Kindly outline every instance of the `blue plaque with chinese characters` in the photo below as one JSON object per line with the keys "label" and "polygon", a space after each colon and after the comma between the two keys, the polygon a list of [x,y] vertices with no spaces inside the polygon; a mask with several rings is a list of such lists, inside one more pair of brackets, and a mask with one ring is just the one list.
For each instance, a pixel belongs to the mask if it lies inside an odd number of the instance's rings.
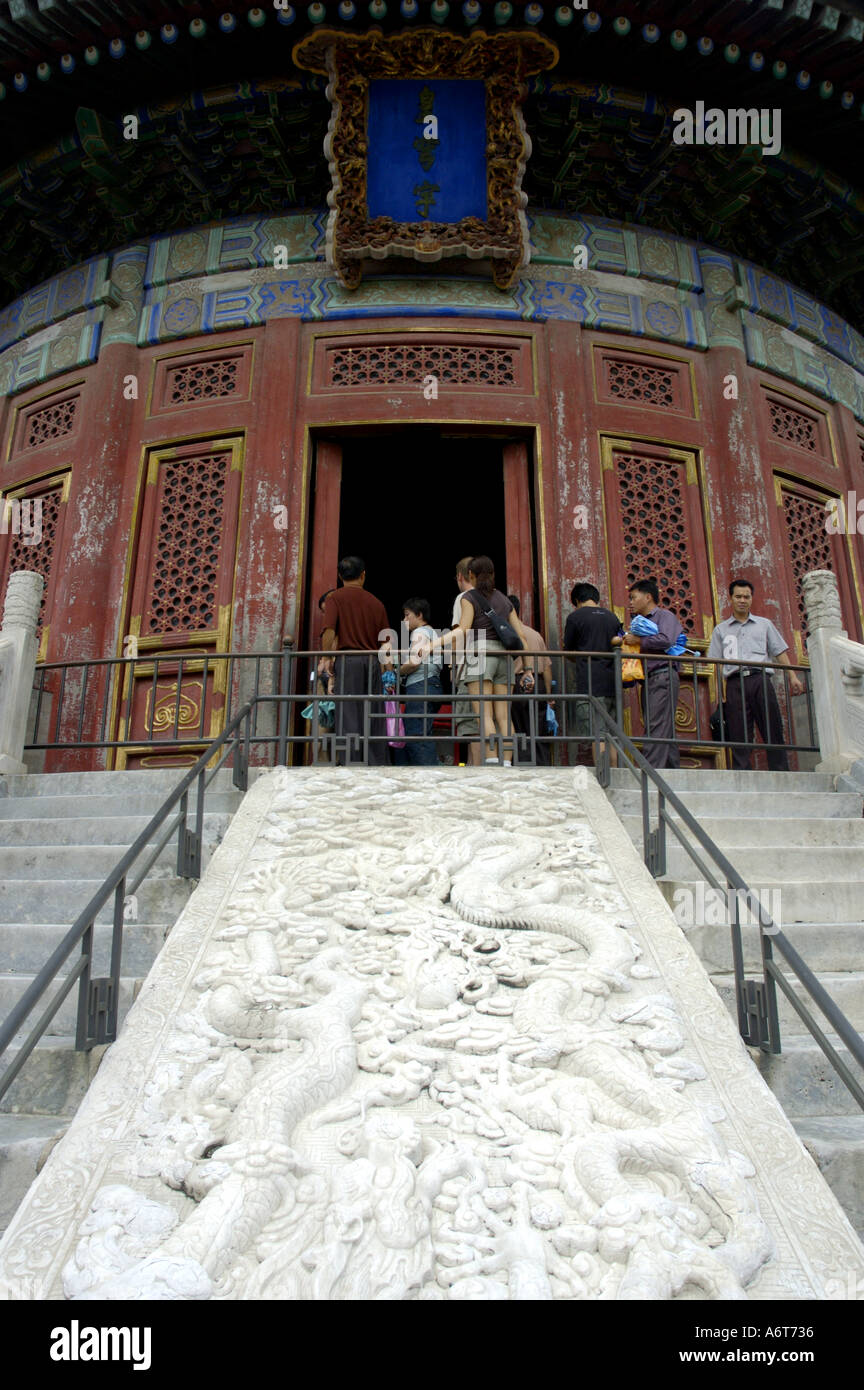
{"label": "blue plaque with chinese characters", "polygon": [[346,290],[358,289],[365,273],[389,257],[431,265],[446,257],[471,259],[502,290],[510,290],[531,256],[522,180],[530,149],[521,107],[531,77],[554,66],[559,52],[551,41],[535,31],[453,34],[435,27],[412,27],[387,35],[376,27],[361,35],[317,26],[293,48],[294,63],[327,77],[331,114],[325,146],[331,177],[325,244],[325,258]]}
{"label": "blue plaque with chinese characters", "polygon": [[384,79],[369,81],[368,104],[367,212],[369,219],[386,216],[400,223],[426,222],[452,224],[469,217],[487,219],[486,114],[486,89],[484,81],[449,79]]}

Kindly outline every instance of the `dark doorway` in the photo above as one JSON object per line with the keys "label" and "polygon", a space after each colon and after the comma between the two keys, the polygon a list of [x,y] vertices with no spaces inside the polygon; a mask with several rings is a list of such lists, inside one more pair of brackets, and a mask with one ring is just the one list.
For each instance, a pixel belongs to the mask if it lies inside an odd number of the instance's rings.
{"label": "dark doorway", "polygon": [[418,426],[383,435],[342,438],[342,473],[338,555],[359,554],[367,563],[367,588],[384,602],[392,627],[398,631],[403,601],[415,595],[429,600],[434,628],[449,628],[456,594],[455,563],[465,555],[489,554],[496,567],[496,585],[506,592],[505,515],[502,439],[478,437],[445,437],[438,428]]}

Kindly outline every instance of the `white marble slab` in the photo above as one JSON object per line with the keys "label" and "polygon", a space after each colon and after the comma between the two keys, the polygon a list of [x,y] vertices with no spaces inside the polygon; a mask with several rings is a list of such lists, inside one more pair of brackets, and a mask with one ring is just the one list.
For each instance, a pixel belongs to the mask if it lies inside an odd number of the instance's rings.
{"label": "white marble slab", "polygon": [[0,1291],[6,1298],[424,1299],[822,1299],[864,1289],[864,1249],[752,1063],[714,989],[594,779],[580,770],[440,769],[276,771],[255,783],[172,934],[73,1123],[35,1182],[0,1246]]}

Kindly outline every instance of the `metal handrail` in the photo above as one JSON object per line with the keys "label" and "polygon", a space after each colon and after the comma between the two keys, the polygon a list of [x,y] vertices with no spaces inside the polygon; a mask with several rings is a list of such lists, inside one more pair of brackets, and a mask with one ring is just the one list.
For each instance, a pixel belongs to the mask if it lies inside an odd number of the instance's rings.
{"label": "metal handrail", "polygon": [[[137,888],[177,828],[178,832],[178,877],[200,877],[204,798],[207,787],[232,751],[235,755],[233,782],[242,791],[248,786],[248,728],[254,702],[249,702],[210,744],[192,768],[185,774],[84,908],[0,1028],[0,1054],[1,1058],[80,941],[82,949],[81,958],[17,1051],[17,1055],[0,1077],[0,1099],[6,1093],[77,980],[80,985],[75,1049],[84,1051],[116,1038],[124,908],[127,892]],[[110,976],[97,979],[92,978],[93,934],[97,916],[114,893],[114,906]],[[165,830],[131,885],[126,885],[129,872],[179,801],[178,815]],[[195,831],[187,828],[189,787],[198,778]],[[229,744],[232,733],[245,722],[244,751],[237,740]],[[208,774],[207,766],[220,749],[224,750]]]}
{"label": "metal handrail", "polygon": [[[596,697],[591,697],[592,710],[607,728],[604,736],[595,726],[596,772],[601,786],[608,787],[611,781],[610,743],[625,755],[624,765],[641,784],[643,853],[647,867],[656,879],[666,872],[666,828],[671,829],[700,872],[715,889],[723,891],[668,813],[668,803],[727,881],[725,886],[734,890],[731,930],[737,1013],[740,1033],[745,1043],[775,1055],[781,1053],[780,1032],[775,988],[778,984],[856,1101],[864,1110],[864,1087],[834,1047],[774,959],[774,946],[864,1072],[864,1040],[765,908],[757,896],[657,770],[651,766],[620,726],[611,718]],[[742,894],[749,907],[757,906],[763,973],[762,982],[745,979],[739,910]],[[654,783],[658,796],[658,827],[652,831],[650,824],[649,781]]]}

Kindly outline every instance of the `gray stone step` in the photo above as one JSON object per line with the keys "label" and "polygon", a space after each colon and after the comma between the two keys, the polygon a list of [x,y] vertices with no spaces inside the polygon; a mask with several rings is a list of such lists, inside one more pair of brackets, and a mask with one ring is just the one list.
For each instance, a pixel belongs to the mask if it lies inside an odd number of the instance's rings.
{"label": "gray stone step", "polygon": [[[56,878],[0,882],[0,923],[19,924],[65,921],[69,927],[98,890],[99,882]],[[176,919],[185,904],[195,884],[191,880],[168,876],[160,878],[148,878],[137,888],[137,922],[153,924]],[[113,921],[113,899],[109,900],[96,919],[101,922]]]}
{"label": "gray stone step", "polygon": [[[165,793],[138,791],[133,789],[121,796],[107,793],[92,796],[40,794],[31,798],[13,797],[0,797],[0,820],[77,817],[114,817],[121,811],[124,816],[142,816],[149,819],[160,809],[165,799]],[[234,813],[242,799],[242,793],[219,790],[206,793],[205,812]],[[195,806],[195,799],[190,796],[190,814]]]}
{"label": "gray stone step", "polygon": [[[46,1037],[38,1043],[9,1089],[0,1101],[0,1113],[18,1113],[56,1116],[73,1114],[82,1100],[106,1048],[95,1048],[88,1052],[75,1051],[74,1037]],[[18,1049],[13,1044],[3,1056],[4,1067],[16,1059]]]}
{"label": "gray stone step", "polygon": [[[755,889],[762,884],[782,884],[784,898],[790,888],[823,880],[852,882],[859,881],[859,907],[864,910],[864,852],[860,846],[788,847],[763,845],[753,847],[735,846],[727,856],[733,866],[748,884]],[[666,849],[667,877],[682,879],[692,878],[697,871],[689,853],[673,836],[667,834]],[[701,847],[694,841],[694,850],[703,858]],[[3,852],[0,850],[0,868],[3,862]]]}
{"label": "gray stone step", "polygon": [[[88,797],[95,795],[109,795],[122,796],[143,791],[164,799],[178,784],[184,774],[184,769],[142,769],[133,770],[57,773],[34,773],[0,778],[0,797],[12,798],[42,796],[65,796]],[[234,791],[231,770],[222,768],[215,773],[208,792],[213,791]],[[250,769],[250,780],[257,771]]]}
{"label": "gray stone step", "polygon": [[[799,952],[809,967],[818,975],[824,971],[855,972],[864,965],[864,924],[860,920],[834,923],[790,923],[783,926],[784,934]],[[685,935],[710,973],[728,973],[732,971],[731,933],[728,925],[705,925],[686,929]],[[758,929],[754,926],[743,926],[742,939],[745,967],[750,971],[761,963]]]}
{"label": "gray stone step", "polygon": [[[756,1048],[749,1051],[764,1078],[787,1114],[802,1118],[859,1116],[861,1112],[858,1104],[816,1042],[810,1038],[791,1036],[783,1038],[781,1033],[782,1052],[774,1057]],[[836,1036],[827,1035],[845,1062],[850,1063],[850,1055],[843,1045],[838,1046]],[[852,1060],[851,1068],[861,1081],[864,1073]]]}
{"label": "gray stone step", "polygon": [[[864,818],[765,817],[757,819],[750,817],[727,816],[711,818],[700,818],[700,825],[707,835],[722,849],[759,846],[780,847],[858,846],[864,856]],[[636,845],[642,846],[642,815],[626,814],[619,817]],[[670,847],[675,844],[674,833],[667,832]],[[683,834],[689,833],[682,825]],[[679,820],[673,812],[673,820]]]}
{"label": "gray stone step", "polygon": [[[0,819],[0,846],[95,845],[131,846],[144,830],[150,818],[146,816],[95,816],[79,815],[67,818],[27,817],[18,820]],[[227,812],[212,813],[205,810],[204,821],[205,838],[212,843],[218,843],[223,837],[231,818]],[[191,814],[186,822],[192,829],[194,824]],[[81,810],[86,811],[86,803],[82,803]]]}
{"label": "gray stone step", "polygon": [[[764,873],[757,882],[751,875],[750,888],[766,894],[781,890],[782,916],[781,926],[785,927],[797,922],[819,922],[828,927],[835,923],[857,921],[864,907],[864,887],[860,878],[838,880],[825,877],[818,880],[802,882],[776,879]],[[686,879],[666,877],[655,881],[674,912],[677,905],[679,917],[689,902],[699,905],[700,884],[690,876]],[[689,893],[689,898],[675,897],[675,893]],[[688,872],[692,875],[697,871],[691,862]]]}
{"label": "gray stone step", "polygon": [[859,1111],[858,1115],[821,1117],[793,1117],[792,1122],[800,1138],[816,1162],[859,1235],[864,1241],[864,1116]]}
{"label": "gray stone step", "polygon": [[[33,975],[39,971],[67,933],[72,923],[71,917],[68,923],[60,924],[28,923],[0,924],[0,965],[10,974]],[[143,978],[149,970],[170,930],[170,923],[144,925],[128,921],[124,924],[122,962],[123,974],[133,978]],[[95,928],[93,971],[98,975],[109,973],[112,927],[106,924]],[[76,947],[71,960],[77,958],[81,948]]]}
{"label": "gray stone step", "polygon": [[[0,975],[0,1019],[6,1019],[25,992],[32,980],[32,976],[5,973]],[[61,1005],[46,1029],[45,1037],[70,1035],[75,1032],[77,1018],[78,990],[77,984]],[[125,977],[120,980],[118,1015],[120,1022],[124,1019],[140,988],[142,980]],[[42,1011],[59,989],[62,976],[58,976],[22,1031],[25,1036]]]}
{"label": "gray stone step", "polygon": [[0,1235],[5,1229],[35,1176],[41,1156],[50,1142],[64,1132],[70,1122],[71,1116],[50,1116],[26,1114],[14,1115],[0,1115]]}
{"label": "gray stone step", "polygon": [[[688,791],[680,798],[697,820],[727,817],[746,819],[801,817],[811,818],[836,817],[858,819],[862,813],[862,798],[855,793],[821,792],[791,792],[786,795],[750,796],[742,792]],[[609,790],[609,800],[619,815],[641,815],[641,793],[634,783],[631,788]],[[652,808],[656,807],[656,792],[648,798]]]}
{"label": "gray stone step", "polygon": [[[857,972],[820,971],[818,977],[820,982],[859,1033],[864,1027],[864,974]],[[809,1036],[806,1026],[782,990],[777,988],[778,1011],[782,1039]],[[737,1015],[734,985],[734,976],[731,972],[727,974],[712,974],[711,979],[733,1016]],[[793,989],[810,1009],[820,1027],[828,1030],[830,1026],[803,986],[793,977],[789,976]]]}
{"label": "gray stone step", "polygon": [[[128,846],[95,842],[91,844],[61,845],[35,845],[0,847],[0,877],[9,881],[60,879],[92,880],[95,887],[110,875],[125,854]],[[164,848],[148,873],[156,878],[176,875],[177,852],[176,833]],[[219,842],[211,837],[205,837],[202,843],[202,867]],[[143,852],[139,857],[142,867],[146,856]]]}
{"label": "gray stone step", "polygon": [[[775,772],[728,769],[681,768],[660,770],[660,774],[676,793],[681,790],[696,791],[750,792],[762,795],[772,794],[834,792],[834,780],[831,774],[808,772]],[[639,785],[628,768],[611,769],[611,787],[617,789]]]}

